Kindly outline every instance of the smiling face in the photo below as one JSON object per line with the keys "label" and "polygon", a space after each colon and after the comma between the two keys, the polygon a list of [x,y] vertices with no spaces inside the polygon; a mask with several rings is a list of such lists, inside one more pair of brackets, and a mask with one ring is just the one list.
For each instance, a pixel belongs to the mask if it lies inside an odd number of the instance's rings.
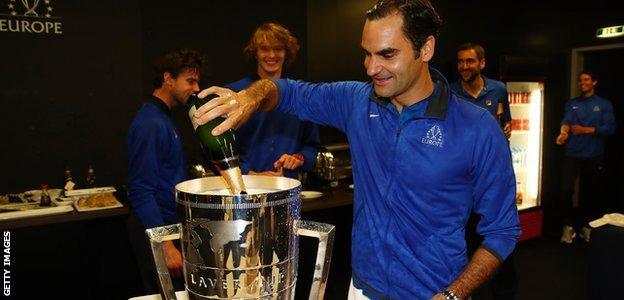
{"label": "smiling face", "polygon": [[257,66],[257,72],[260,78],[277,78],[281,77],[286,55],[286,50],[285,45],[277,41],[270,41],[266,38],[258,47],[256,52]]}
{"label": "smiling face", "polygon": [[457,68],[460,75],[462,81],[468,83],[474,82],[480,75],[482,70],[485,66],[485,59],[479,59],[475,49],[459,50],[457,56]]}
{"label": "smiling face", "polygon": [[583,95],[592,95],[594,92],[595,87],[597,83],[597,81],[592,78],[589,74],[580,74],[577,82],[580,90]]}
{"label": "smiling face", "polygon": [[383,18],[374,20],[367,20],[363,30],[361,46],[365,54],[364,65],[366,69],[367,75],[371,77],[375,91],[378,96],[389,98],[404,105],[416,102],[427,96],[429,91],[423,96],[423,84],[430,80],[427,63],[433,54],[433,49],[435,42],[434,37],[429,37],[420,50],[420,53],[416,53],[411,42],[405,35],[402,29],[403,19],[400,14],[396,13]]}

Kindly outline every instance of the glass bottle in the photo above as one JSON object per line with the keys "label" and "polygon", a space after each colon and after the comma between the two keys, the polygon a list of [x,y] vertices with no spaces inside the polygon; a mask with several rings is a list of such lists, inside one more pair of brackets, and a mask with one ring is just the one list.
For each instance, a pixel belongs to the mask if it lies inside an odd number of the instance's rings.
{"label": "glass bottle", "polygon": [[64,196],[66,192],[72,190],[75,185],[71,174],[71,170],[68,165],[65,169],[64,174],[63,191]]}
{"label": "glass bottle", "polygon": [[85,181],[88,188],[91,188],[95,186],[95,181],[96,179],[93,167],[90,165],[89,164]]}
{"label": "glass bottle", "polygon": [[215,96],[211,95],[200,100],[196,95],[191,95],[187,101],[186,104],[189,109],[188,113],[194,128],[196,135],[200,142],[204,155],[208,158],[224,180],[231,194],[235,195],[237,194],[246,193],[246,188],[243,181],[234,131],[231,129],[218,136],[213,136],[211,132],[218,125],[226,119],[222,117],[216,118],[203,125],[198,125],[197,121],[194,115],[197,109]]}
{"label": "glass bottle", "polygon": [[41,184],[40,189],[41,187],[41,195],[40,202],[40,206],[51,206],[51,198],[48,191],[48,185],[46,184]]}

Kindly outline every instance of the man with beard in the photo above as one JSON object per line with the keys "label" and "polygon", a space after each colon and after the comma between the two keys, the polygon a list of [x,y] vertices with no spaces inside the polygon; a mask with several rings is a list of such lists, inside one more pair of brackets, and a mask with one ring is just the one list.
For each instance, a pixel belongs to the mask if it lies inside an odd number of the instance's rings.
{"label": "man with beard", "polygon": [[[590,235],[590,229],[588,222],[603,215],[604,209],[603,198],[601,194],[605,171],[603,161],[605,136],[615,133],[616,125],[612,105],[610,101],[595,94],[595,88],[598,82],[594,74],[589,71],[582,71],[578,78],[578,85],[582,95],[567,101],[559,134],[556,140],[557,145],[565,145],[565,154],[561,179],[562,181],[559,209],[564,226],[560,242],[570,244],[576,236],[576,230],[580,229],[580,236],[589,243]],[[572,194],[577,176],[579,180],[579,200],[580,216],[573,218]]]}
{"label": "man with beard", "polygon": [[[508,93],[504,83],[485,77],[481,73],[486,64],[484,48],[480,45],[472,43],[465,43],[457,49],[457,68],[460,78],[451,84],[452,90],[458,95],[468,101],[489,111],[499,122],[507,138],[511,136],[511,117],[508,98]],[[517,292],[517,275],[512,251],[491,281],[491,293],[495,299],[514,299]],[[477,234],[476,226],[480,217],[472,213],[467,226],[467,240],[469,253],[473,253],[481,242],[482,237]],[[507,154],[509,149],[504,149]]]}
{"label": "man with beard", "polygon": [[[222,115],[228,115],[227,119],[213,130],[214,136],[242,124],[257,111],[275,108],[316,123],[333,126],[346,133],[351,149],[355,190],[352,241],[352,284],[349,291],[350,299],[468,299],[471,293],[494,273],[514,247],[520,232],[515,200],[515,179],[506,140],[496,121],[486,112],[452,94],[444,76],[428,65],[434,54],[441,19],[428,0],[382,0],[367,12],[361,40],[365,69],[372,82],[347,81],[328,83],[311,83],[286,79],[260,79],[246,89],[237,93],[220,87],[212,87],[200,92],[199,97],[218,94],[195,113],[201,124]],[[464,229],[471,211],[481,216],[477,231],[486,238],[468,262]]]}
{"label": "man with beard", "polygon": [[508,93],[504,83],[485,77],[481,73],[486,64],[484,48],[477,44],[471,43],[467,43],[460,46],[457,51],[457,67],[460,77],[458,80],[451,84],[451,89],[459,96],[489,111],[501,124],[501,126],[507,138],[511,137],[511,117],[508,98]]}
{"label": "man with beard", "polygon": [[[185,104],[190,95],[199,91],[199,79],[203,64],[202,58],[195,50],[175,50],[160,57],[154,67],[155,75],[153,80],[154,90],[134,117],[128,132],[128,199],[133,209],[129,224],[129,229],[134,238],[132,239],[146,292],[155,294],[158,290],[153,263],[145,237],[145,229],[178,223],[175,201],[175,185],[186,179],[186,166],[183,149],[176,126],[172,121],[171,110],[176,106]],[[179,250],[171,240],[162,243],[165,260],[170,273],[174,277],[182,277],[182,257]]]}

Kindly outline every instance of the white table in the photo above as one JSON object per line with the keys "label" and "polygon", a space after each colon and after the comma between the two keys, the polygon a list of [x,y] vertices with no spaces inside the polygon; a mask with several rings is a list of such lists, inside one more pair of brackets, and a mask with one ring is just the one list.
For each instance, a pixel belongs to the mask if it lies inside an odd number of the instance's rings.
{"label": "white table", "polygon": [[[128,299],[130,300],[162,300],[161,295],[159,294],[152,294],[154,295],[150,295],[135,297]],[[178,291],[174,294],[176,294],[176,298],[179,300],[188,300],[188,293],[185,291]]]}

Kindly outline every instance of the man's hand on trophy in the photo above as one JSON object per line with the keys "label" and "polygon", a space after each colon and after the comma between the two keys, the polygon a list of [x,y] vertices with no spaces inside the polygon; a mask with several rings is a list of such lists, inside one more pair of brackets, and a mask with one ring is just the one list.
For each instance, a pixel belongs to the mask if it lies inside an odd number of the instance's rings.
{"label": "man's hand on trophy", "polygon": [[167,267],[172,277],[181,277],[183,268],[182,261],[182,256],[179,250],[175,246],[172,241],[164,241],[162,244],[162,248]]}
{"label": "man's hand on trophy", "polygon": [[212,134],[216,136],[232,128],[237,129],[243,124],[257,111],[260,104],[246,95],[245,90],[237,93],[225,88],[215,86],[202,90],[198,95],[199,98],[203,98],[214,93],[219,96],[212,99],[198,109],[195,114],[200,125],[204,124],[220,116],[225,116],[226,120],[212,130]]}

